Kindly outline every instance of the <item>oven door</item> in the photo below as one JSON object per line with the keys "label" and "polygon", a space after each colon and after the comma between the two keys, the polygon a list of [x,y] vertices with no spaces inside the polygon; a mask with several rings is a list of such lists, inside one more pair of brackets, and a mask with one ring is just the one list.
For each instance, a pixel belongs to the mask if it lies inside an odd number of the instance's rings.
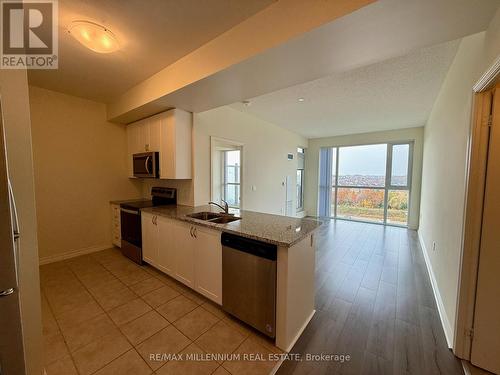
{"label": "oven door", "polygon": [[133,173],[135,177],[144,178],[156,178],[158,169],[158,152],[147,152],[145,153],[139,153],[133,155]]}
{"label": "oven door", "polygon": [[121,208],[121,239],[140,248],[142,247],[141,219],[140,211],[138,211]]}
{"label": "oven door", "polygon": [[138,211],[121,208],[121,249],[122,254],[138,264],[142,264],[142,242],[141,219],[140,211]]}

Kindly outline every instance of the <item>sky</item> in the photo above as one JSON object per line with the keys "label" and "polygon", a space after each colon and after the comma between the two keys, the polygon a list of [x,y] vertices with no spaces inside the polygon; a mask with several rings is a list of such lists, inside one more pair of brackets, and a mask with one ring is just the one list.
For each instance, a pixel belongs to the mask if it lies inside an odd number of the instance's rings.
{"label": "sky", "polygon": [[[367,175],[384,176],[386,167],[387,144],[380,144],[378,145],[370,145],[346,147],[339,148],[339,175]],[[394,176],[401,176],[406,175],[408,162],[408,145],[396,145],[393,149],[393,163],[392,170]],[[335,165],[335,151],[334,156],[333,165]]]}

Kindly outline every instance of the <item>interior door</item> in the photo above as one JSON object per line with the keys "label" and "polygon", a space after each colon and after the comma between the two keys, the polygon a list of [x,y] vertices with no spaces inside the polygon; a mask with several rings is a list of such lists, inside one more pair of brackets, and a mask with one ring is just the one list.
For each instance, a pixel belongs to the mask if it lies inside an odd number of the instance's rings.
{"label": "interior door", "polygon": [[15,204],[13,194],[9,184],[8,175],[4,131],[0,106],[0,375],[20,375],[25,374],[24,352],[20,308],[20,304],[17,277],[17,255],[21,240],[17,228],[17,215],[15,211]]}
{"label": "interior door", "polygon": [[500,373],[500,248],[500,121],[500,92],[497,87],[493,100],[493,115],[491,124],[484,202],[478,275],[474,319],[474,333],[472,342],[471,357],[472,364],[497,374]]}

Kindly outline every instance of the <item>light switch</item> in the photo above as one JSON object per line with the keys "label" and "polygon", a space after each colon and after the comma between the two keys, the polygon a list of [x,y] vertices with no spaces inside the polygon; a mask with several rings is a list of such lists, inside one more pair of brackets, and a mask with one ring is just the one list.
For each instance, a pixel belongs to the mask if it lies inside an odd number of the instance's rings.
{"label": "light switch", "polygon": [[258,188],[254,185],[252,185],[251,188],[252,191],[256,191],[257,189]]}

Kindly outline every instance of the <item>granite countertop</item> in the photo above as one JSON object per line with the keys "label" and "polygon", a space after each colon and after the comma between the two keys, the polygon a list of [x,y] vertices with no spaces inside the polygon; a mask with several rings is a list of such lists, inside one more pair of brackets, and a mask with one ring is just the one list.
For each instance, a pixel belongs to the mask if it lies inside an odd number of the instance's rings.
{"label": "granite countertop", "polygon": [[192,218],[185,215],[200,212],[221,212],[219,208],[210,205],[194,207],[178,205],[176,206],[162,206],[143,208],[141,211],[169,218],[188,222],[194,224],[254,239],[284,247],[290,247],[304,238],[309,234],[321,226],[321,222],[317,220],[306,218],[298,218],[268,214],[251,211],[241,210],[233,210],[234,214],[242,219],[225,224],[218,224]]}
{"label": "granite countertop", "polygon": [[151,201],[151,199],[141,198],[136,198],[136,199],[118,200],[114,200],[110,201],[110,204],[114,204],[119,205],[123,203],[137,202],[140,201]]}

